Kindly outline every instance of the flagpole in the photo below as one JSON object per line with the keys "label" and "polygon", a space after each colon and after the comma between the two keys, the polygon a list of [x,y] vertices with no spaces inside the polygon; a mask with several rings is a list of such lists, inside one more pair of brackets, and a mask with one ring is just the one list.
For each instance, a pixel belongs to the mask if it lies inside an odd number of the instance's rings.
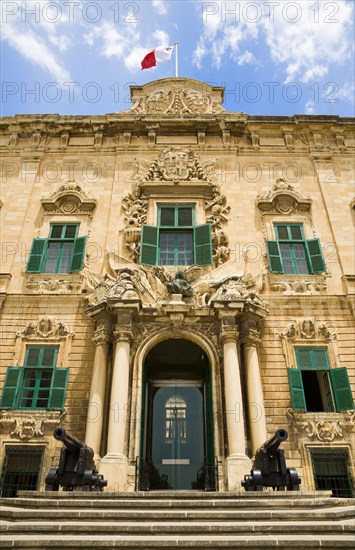
{"label": "flagpole", "polygon": [[178,43],[177,40],[174,44],[175,48],[175,76],[177,79],[178,75]]}

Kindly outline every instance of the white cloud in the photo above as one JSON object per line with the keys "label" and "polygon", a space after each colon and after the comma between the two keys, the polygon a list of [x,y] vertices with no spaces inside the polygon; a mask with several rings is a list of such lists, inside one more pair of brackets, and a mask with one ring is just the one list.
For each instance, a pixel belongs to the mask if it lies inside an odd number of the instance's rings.
{"label": "white cloud", "polygon": [[[61,53],[67,50],[72,43],[70,37],[66,34],[57,34],[60,24],[68,22],[62,16],[57,24],[46,18],[41,11],[41,4],[33,0],[24,0],[20,3],[16,3],[19,10],[8,16],[2,21],[2,27],[1,40],[5,41],[20,54],[23,58],[40,67],[51,75],[59,85],[63,82],[71,81],[70,73],[66,68],[61,58]],[[53,18],[53,14],[48,14],[49,18]]]}
{"label": "white cloud", "polygon": [[307,101],[305,107],[305,113],[308,114],[314,114],[315,112],[315,102],[311,99]]}
{"label": "white cloud", "polygon": [[70,75],[62,63],[49,48],[42,38],[37,35],[32,31],[24,32],[19,32],[17,27],[12,25],[4,24],[2,28],[2,39],[6,40],[21,56],[45,70],[59,83],[66,82],[71,80]]}
{"label": "white cloud", "polygon": [[155,9],[159,15],[163,15],[167,14],[167,8],[166,4],[164,0],[152,0],[152,5]]}
{"label": "white cloud", "polygon": [[354,81],[350,82],[344,82],[342,86],[339,87],[339,89],[336,94],[335,94],[338,99],[342,100],[344,99],[351,102],[352,103],[354,103],[355,95],[355,86]]}
{"label": "white cloud", "polygon": [[[285,73],[285,83],[296,80],[306,83],[324,78],[332,66],[340,66],[350,59],[353,51],[353,3],[347,0],[339,2],[331,2],[320,0],[314,4],[308,1],[289,3],[275,2],[270,16],[270,4],[261,0],[250,2],[243,0],[237,2],[216,0],[204,11],[202,33],[196,45],[193,55],[193,62],[200,70],[205,58],[211,58],[213,67],[219,68],[226,59],[233,59],[239,64],[256,62],[252,49],[253,46],[259,48],[259,56],[265,63],[265,53],[269,54],[271,58]],[[242,46],[247,46],[249,50],[242,52]],[[259,12],[254,8],[259,4]],[[285,5],[289,6],[285,12]]]}
{"label": "white cloud", "polygon": [[237,13],[234,15],[236,8],[236,2],[218,0],[205,7],[203,13],[203,22],[202,33],[193,53],[193,62],[200,70],[202,67],[202,59],[211,55],[213,66],[219,69],[226,55],[237,62],[242,59],[241,64],[252,62],[251,51],[249,56],[240,53],[241,44],[245,41],[249,42],[258,38],[258,25],[238,17]]}
{"label": "white cloud", "polygon": [[[331,65],[341,65],[350,58],[352,47],[352,33],[353,5],[344,1],[340,3],[330,3],[322,0],[317,3],[319,10],[319,21],[315,20],[316,15],[314,11],[310,9],[309,3],[298,3],[301,9],[299,22],[291,23],[285,20],[285,15],[281,9],[275,10],[275,19],[272,23],[268,18],[263,19],[263,24],[267,45],[269,46],[271,58],[277,63],[285,65],[286,76],[285,83],[298,79],[304,83],[311,82],[326,75]],[[332,4],[339,9],[331,21],[330,14],[327,8]]]}
{"label": "white cloud", "polygon": [[238,57],[238,65],[240,65],[256,63],[256,60],[253,54],[250,52],[246,50],[244,53],[239,56]]}
{"label": "white cloud", "polygon": [[158,29],[152,35],[155,40],[156,38],[157,44],[158,46],[162,46],[169,45],[170,40],[169,36],[165,31]]}
{"label": "white cloud", "polygon": [[134,72],[141,69],[141,61],[148,52],[156,46],[169,44],[169,36],[165,31],[157,29],[151,36],[151,44],[147,47],[142,46],[140,42],[140,35],[136,28],[131,26],[124,27],[122,32],[120,27],[109,21],[105,21],[99,25],[97,25],[86,34],[84,36],[86,43],[91,46],[98,49],[99,54],[105,57],[110,58],[115,57],[123,61],[124,65],[129,71]]}

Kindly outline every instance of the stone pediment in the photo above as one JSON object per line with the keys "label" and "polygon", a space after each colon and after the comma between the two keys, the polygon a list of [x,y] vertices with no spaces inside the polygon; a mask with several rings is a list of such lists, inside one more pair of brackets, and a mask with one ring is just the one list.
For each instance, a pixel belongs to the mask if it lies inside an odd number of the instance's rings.
{"label": "stone pediment", "polygon": [[295,190],[292,185],[286,182],[283,178],[279,178],[270,190],[262,196],[258,196],[256,201],[259,209],[264,213],[270,213],[289,214],[295,211],[302,212],[307,212],[310,210],[312,201],[309,197],[305,197]]}
{"label": "stone pediment", "polygon": [[226,111],[222,106],[224,95],[224,88],[213,86],[203,82],[186,78],[168,78],[151,82],[141,86],[131,86],[131,98],[133,106],[128,112],[143,114],[169,115],[200,114],[214,114]]}
{"label": "stone pediment", "polygon": [[89,197],[81,187],[73,182],[67,182],[61,186],[52,194],[46,197],[42,197],[41,202],[43,207],[47,212],[64,214],[83,213],[91,213],[96,207],[97,201],[94,197]]}

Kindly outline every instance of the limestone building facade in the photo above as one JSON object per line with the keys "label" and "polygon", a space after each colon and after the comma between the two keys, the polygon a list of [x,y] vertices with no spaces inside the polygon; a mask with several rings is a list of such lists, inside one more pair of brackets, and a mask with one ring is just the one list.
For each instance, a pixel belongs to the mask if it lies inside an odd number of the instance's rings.
{"label": "limestone building facade", "polygon": [[43,489],[46,472],[58,463],[61,445],[52,435],[59,425],[93,449],[98,467],[111,491],[211,489],[237,491],[256,451],[280,426],[288,431],[289,437],[283,445],[289,465],[298,468],[304,490],[331,488],[335,494],[352,494],[355,475],[355,417],[352,393],[355,383],[354,342],[355,271],[354,266],[354,120],[332,116],[295,115],[291,117],[255,116],[223,110],[223,88],[184,78],[171,78],[131,87],[132,107],[126,111],[96,116],[22,115],[1,118],[2,193],[1,344],[1,378],[0,455],[2,496],[12,495],[19,489]]}

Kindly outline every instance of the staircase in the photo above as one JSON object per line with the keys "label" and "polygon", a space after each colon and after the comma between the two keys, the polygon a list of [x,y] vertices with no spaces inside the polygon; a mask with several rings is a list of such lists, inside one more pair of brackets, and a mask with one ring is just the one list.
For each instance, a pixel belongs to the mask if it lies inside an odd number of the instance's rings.
{"label": "staircase", "polygon": [[0,548],[29,549],[42,549],[93,548],[145,549],[168,548],[189,549],[193,548],[214,549],[224,548],[257,549],[276,548],[305,550],[319,548],[354,550],[355,545],[354,518],[354,499],[329,498],[329,492],[221,493],[183,492],[157,492],[147,493],[104,493],[61,492],[57,493],[21,492],[17,498],[1,499],[1,525]]}

